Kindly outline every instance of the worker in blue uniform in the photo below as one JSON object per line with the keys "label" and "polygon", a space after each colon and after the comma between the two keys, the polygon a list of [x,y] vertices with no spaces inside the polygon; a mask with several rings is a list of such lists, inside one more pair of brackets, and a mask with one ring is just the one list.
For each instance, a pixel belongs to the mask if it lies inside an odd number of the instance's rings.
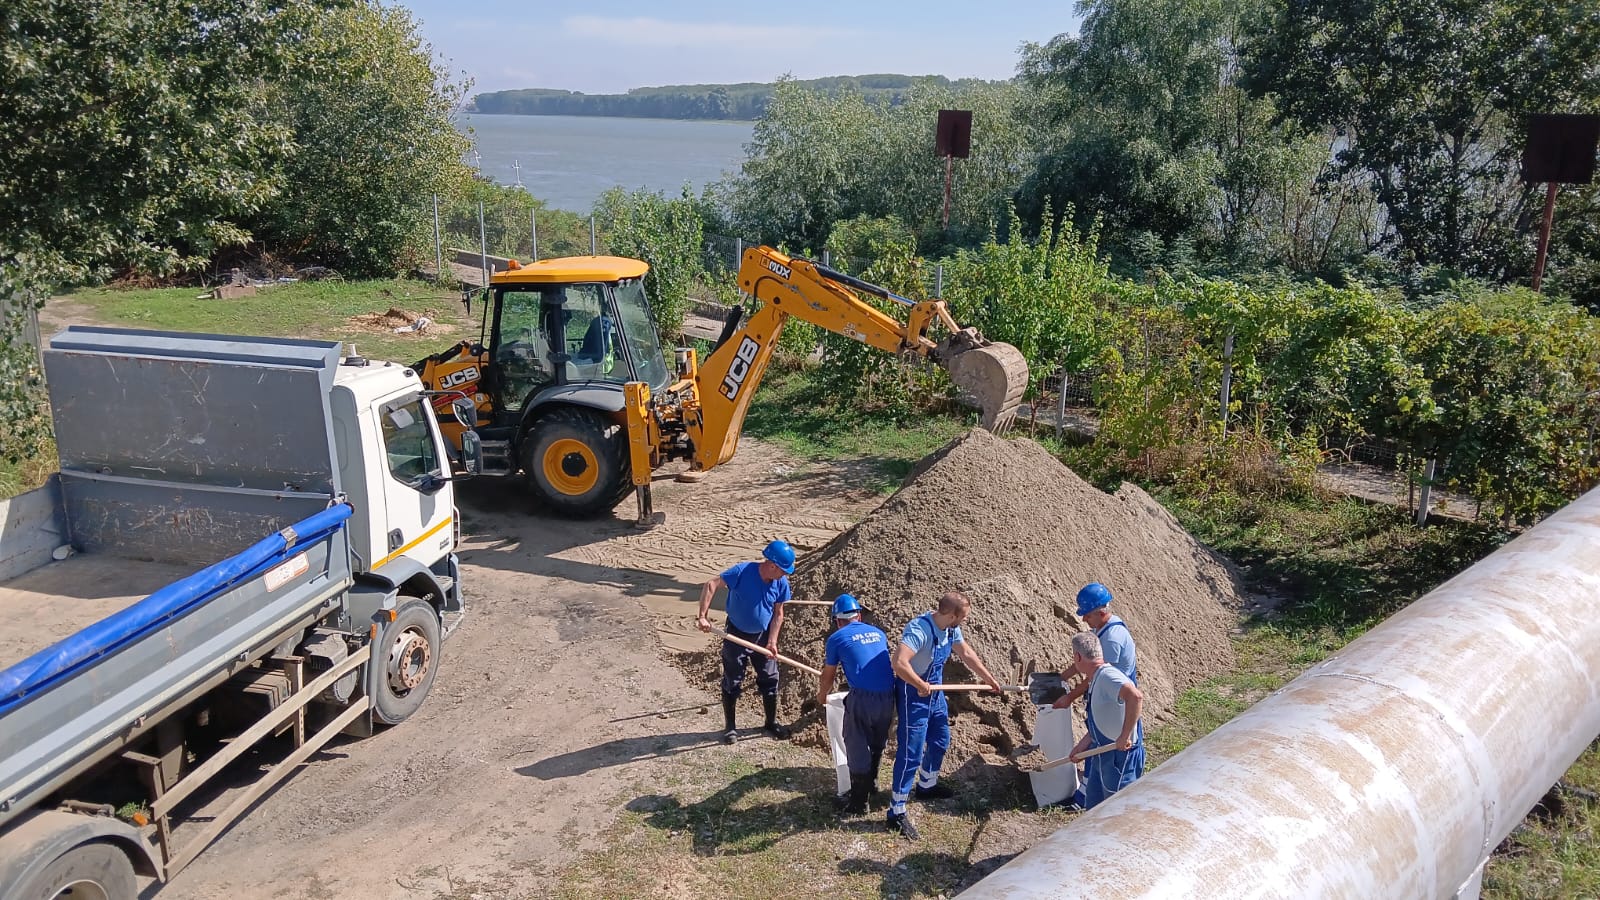
{"label": "worker in blue uniform", "polygon": [[726,589],[727,633],[766,648],[769,653],[752,660],[753,650],[725,640],[721,649],[722,674],[721,689],[725,723],[722,741],[732,745],[740,738],[735,723],[736,702],[741,694],[747,663],[753,665],[765,712],[764,730],[773,737],[789,737],[789,729],[776,721],[779,680],[779,672],[776,658],[779,636],[784,620],[783,605],[792,595],[787,575],[794,572],[795,552],[786,541],[774,540],[764,547],[762,561],[738,563],[703,585],[696,624],[703,631],[709,632],[712,626],[708,618],[711,603],[718,589]]}
{"label": "worker in blue uniform", "polygon": [[[1099,638],[1091,632],[1082,632],[1073,636],[1074,667],[1089,684],[1085,734],[1072,749],[1071,759],[1085,763],[1078,802],[1084,809],[1091,809],[1143,775],[1145,759],[1141,715],[1144,695],[1128,676],[1104,660]],[[1117,749],[1085,758],[1083,753],[1114,743]]]}
{"label": "worker in blue uniform", "polygon": [[[1118,669],[1137,686],[1138,681],[1135,644],[1126,623],[1107,609],[1113,598],[1110,590],[1101,583],[1090,583],[1077,593],[1077,616],[1092,630],[1099,640],[1104,661]],[[1068,693],[1053,702],[1053,708],[1066,708],[1089,690],[1088,680],[1080,680]]]}
{"label": "worker in blue uniform", "polygon": [[932,689],[942,683],[944,665],[952,655],[997,693],[1001,686],[964,639],[960,627],[970,613],[971,599],[957,591],[942,595],[935,610],[922,615],[907,624],[893,658],[898,719],[891,801],[887,819],[889,827],[914,840],[919,836],[907,813],[906,804],[913,792],[920,799],[935,799],[953,796],[949,788],[938,783],[938,774],[950,742],[948,706],[943,692]]}
{"label": "worker in blue uniform", "polygon": [[895,712],[894,676],[887,637],[883,631],[861,620],[862,607],[851,594],[841,594],[831,606],[836,629],[826,640],[824,661],[817,698],[818,706],[825,706],[838,674],[842,668],[849,690],[844,700],[843,736],[850,775],[850,788],[842,810],[847,814],[866,814],[868,796],[873,790]]}

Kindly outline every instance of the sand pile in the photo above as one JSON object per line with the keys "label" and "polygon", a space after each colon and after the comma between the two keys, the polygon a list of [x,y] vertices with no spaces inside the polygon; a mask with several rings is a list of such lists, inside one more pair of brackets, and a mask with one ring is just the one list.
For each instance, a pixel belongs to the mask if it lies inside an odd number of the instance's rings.
{"label": "sand pile", "polygon": [[[1062,671],[1070,664],[1070,636],[1084,627],[1074,615],[1076,590],[1092,580],[1107,584],[1116,596],[1112,609],[1127,621],[1136,641],[1147,720],[1164,718],[1179,692],[1234,665],[1229,635],[1241,603],[1234,576],[1226,564],[1187,534],[1157,502],[1131,484],[1110,495],[1088,484],[1033,441],[1001,439],[977,428],[924,460],[895,494],[869,516],[818,551],[803,556],[792,582],[796,599],[829,599],[846,590],[862,600],[868,621],[884,629],[895,643],[906,622],[930,608],[944,589],[965,589],[975,600],[964,634],[1000,681],[1014,681],[1020,666],[1033,659],[1039,671]],[[1030,741],[1034,712],[1025,694],[992,695],[952,694],[954,750],[945,770],[954,771],[975,751],[1007,753]],[[818,665],[829,624],[825,607],[793,607],[780,640],[784,654]],[[807,704],[816,689],[816,679],[785,667],[781,706],[786,720],[796,720],[802,742],[826,745],[819,717]],[[946,669],[947,682],[975,680],[954,660]],[[715,656],[702,656],[692,664],[696,671],[716,672]]]}

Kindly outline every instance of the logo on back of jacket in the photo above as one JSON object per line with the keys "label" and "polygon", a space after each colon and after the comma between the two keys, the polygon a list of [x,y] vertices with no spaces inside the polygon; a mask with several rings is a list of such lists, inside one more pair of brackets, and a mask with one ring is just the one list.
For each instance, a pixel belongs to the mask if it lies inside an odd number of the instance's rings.
{"label": "logo on back of jacket", "polygon": [[749,337],[744,337],[719,388],[721,393],[730,400],[736,399],[759,351],[759,345]]}

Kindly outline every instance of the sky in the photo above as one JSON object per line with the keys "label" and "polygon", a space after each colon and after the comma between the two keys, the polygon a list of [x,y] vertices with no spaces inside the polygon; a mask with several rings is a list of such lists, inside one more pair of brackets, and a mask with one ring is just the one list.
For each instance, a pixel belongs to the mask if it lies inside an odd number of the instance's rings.
{"label": "sky", "polygon": [[594,0],[586,5],[488,0],[467,4],[446,0],[400,0],[420,20],[422,33],[454,74],[470,77],[473,93],[528,87],[556,88],[593,93],[616,93],[643,86],[695,83],[767,82],[787,73],[801,79],[844,74],[890,73],[1000,79],[1014,76],[1018,48],[1024,41],[1041,42],[1075,29],[1079,19],[1070,0],[929,0],[916,4],[878,0],[810,0],[803,4],[708,1],[694,3]]}

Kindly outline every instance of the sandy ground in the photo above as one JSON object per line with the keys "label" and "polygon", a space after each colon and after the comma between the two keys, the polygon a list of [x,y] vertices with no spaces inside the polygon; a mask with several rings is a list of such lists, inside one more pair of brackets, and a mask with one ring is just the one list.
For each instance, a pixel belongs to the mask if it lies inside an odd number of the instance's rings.
{"label": "sandy ground", "polygon": [[752,556],[770,538],[785,537],[803,550],[823,545],[882,499],[851,488],[834,469],[808,468],[767,445],[746,440],[735,460],[698,485],[680,485],[658,475],[655,507],[668,513],[665,526],[638,532],[623,518],[580,523],[529,515],[522,487],[488,480],[465,485],[459,501],[465,525],[464,582],[470,616],[448,642],[432,696],[413,720],[364,740],[340,739],[256,807],[169,885],[145,893],[161,900],[192,898],[403,898],[540,895],[559,868],[597,844],[597,836],[618,816],[618,791],[663,773],[672,757],[712,745],[714,699],[666,662],[663,644],[704,648],[708,640],[689,624],[701,582],[727,565]]}

